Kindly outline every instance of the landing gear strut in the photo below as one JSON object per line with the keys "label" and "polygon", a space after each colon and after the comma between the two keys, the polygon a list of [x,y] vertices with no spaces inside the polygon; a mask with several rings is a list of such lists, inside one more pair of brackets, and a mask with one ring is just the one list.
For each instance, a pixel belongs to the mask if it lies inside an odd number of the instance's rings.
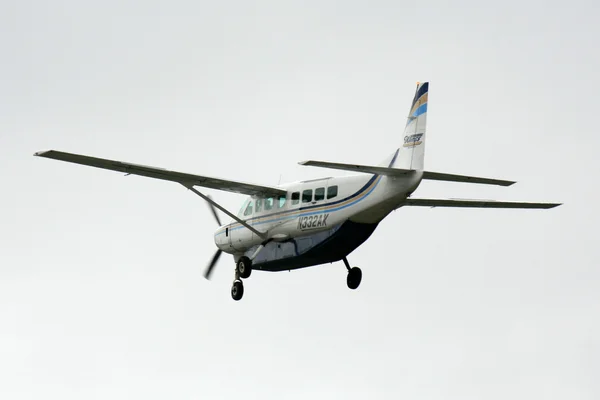
{"label": "landing gear strut", "polygon": [[357,267],[353,267],[351,268],[346,258],[344,256],[343,260],[346,267],[348,271],[347,280],[347,287],[353,290],[358,288],[361,282],[362,276],[362,271]]}

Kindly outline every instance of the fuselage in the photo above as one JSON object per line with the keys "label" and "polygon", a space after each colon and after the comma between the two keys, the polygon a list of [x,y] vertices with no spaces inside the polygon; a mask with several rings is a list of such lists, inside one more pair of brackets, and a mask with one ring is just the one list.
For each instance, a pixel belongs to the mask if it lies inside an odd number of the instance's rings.
{"label": "fuselage", "polygon": [[[306,251],[322,242],[337,232],[347,221],[355,226],[373,226],[367,237],[381,220],[398,206],[419,185],[422,175],[418,170],[409,176],[405,177],[394,177],[366,174],[344,177],[330,177],[291,183],[279,186],[288,193],[278,198],[268,198],[248,197],[237,215],[259,231],[267,233],[268,237],[274,239],[271,246],[280,249],[291,242],[294,247],[293,254],[281,254],[281,258],[286,258],[292,269],[312,265],[319,261],[291,262],[293,257],[300,255],[298,245],[304,237],[322,238],[324,240],[312,240]],[[214,235],[216,245],[223,251],[233,254],[236,259],[243,255],[251,252],[263,242],[262,238],[237,222],[232,222],[220,227]],[[260,269],[261,259],[256,259],[255,266]],[[336,251],[336,259],[348,255],[344,254],[339,257]],[[348,247],[349,252],[356,247]],[[273,248],[273,254],[278,252]],[[271,257],[277,259],[277,254]]]}

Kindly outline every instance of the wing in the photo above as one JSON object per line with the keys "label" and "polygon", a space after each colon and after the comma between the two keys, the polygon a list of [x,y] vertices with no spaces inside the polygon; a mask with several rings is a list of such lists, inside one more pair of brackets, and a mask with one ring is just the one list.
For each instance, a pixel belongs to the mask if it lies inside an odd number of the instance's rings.
{"label": "wing", "polygon": [[179,172],[148,166],[81,155],[52,150],[34,153],[37,156],[116,171],[128,174],[138,175],[156,179],[171,181],[186,185],[199,186],[242,194],[266,197],[285,195],[287,191],[277,188],[257,185],[234,181]]}
{"label": "wing", "polygon": [[[322,161],[309,160],[298,163],[301,165],[321,167],[325,168],[342,170],[366,173],[400,177],[407,176],[417,171],[412,170],[374,166],[359,165],[353,164],[334,163]],[[433,172],[427,171],[423,171],[423,179],[428,180],[432,180],[456,182],[505,186],[510,186],[516,182],[512,181],[502,180],[488,178]]]}
{"label": "wing", "polygon": [[485,200],[465,200],[443,199],[421,199],[409,198],[400,206],[442,207],[473,208],[501,208],[524,209],[549,209],[561,205],[561,203],[539,203],[517,202],[509,202]]}

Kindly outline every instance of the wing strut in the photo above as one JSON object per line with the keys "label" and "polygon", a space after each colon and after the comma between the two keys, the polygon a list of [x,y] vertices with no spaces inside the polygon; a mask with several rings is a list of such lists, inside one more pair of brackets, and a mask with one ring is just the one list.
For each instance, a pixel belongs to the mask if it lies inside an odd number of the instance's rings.
{"label": "wing strut", "polygon": [[250,230],[256,234],[264,240],[267,239],[266,233],[257,230],[246,222],[236,216],[211,199],[210,197],[205,195],[199,191],[194,188],[193,185],[189,184],[181,183],[182,185],[190,190],[202,198],[213,206],[217,208],[236,221]]}

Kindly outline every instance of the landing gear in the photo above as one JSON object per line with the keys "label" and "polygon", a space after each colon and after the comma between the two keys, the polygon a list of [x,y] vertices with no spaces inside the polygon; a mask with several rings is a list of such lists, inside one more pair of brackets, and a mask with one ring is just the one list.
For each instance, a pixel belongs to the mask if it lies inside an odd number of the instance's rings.
{"label": "landing gear", "polygon": [[362,278],[362,271],[357,267],[353,267],[351,268],[346,258],[344,256],[343,260],[346,267],[348,271],[347,280],[347,287],[353,290],[358,288],[361,282]]}
{"label": "landing gear", "polygon": [[247,257],[245,256],[241,256],[236,265],[236,273],[239,274],[240,278],[246,279],[246,278],[250,277],[252,270],[252,264],[251,260]]}
{"label": "landing gear", "polygon": [[251,275],[252,269],[252,263],[251,259],[245,256],[241,256],[238,260],[236,264],[235,271],[235,279],[232,286],[231,291],[232,298],[238,302],[243,296],[244,292],[244,288],[243,283],[241,279],[246,279]]}
{"label": "landing gear", "polygon": [[238,280],[235,280],[233,284],[231,289],[231,293],[232,297],[234,300],[238,301],[243,297],[244,291],[244,287],[242,281]]}

